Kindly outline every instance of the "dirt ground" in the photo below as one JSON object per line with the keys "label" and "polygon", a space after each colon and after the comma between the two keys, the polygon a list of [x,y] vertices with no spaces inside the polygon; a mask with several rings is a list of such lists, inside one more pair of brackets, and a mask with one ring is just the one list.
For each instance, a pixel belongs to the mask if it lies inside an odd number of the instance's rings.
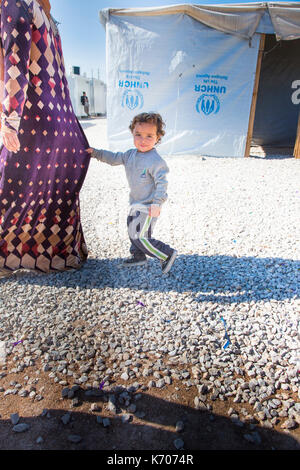
{"label": "dirt ground", "polygon": [[[22,373],[11,373],[9,365],[0,372],[6,374],[0,381],[0,424],[0,450],[58,450],[139,451],[143,450],[154,451],[169,451],[176,452],[178,444],[182,451],[219,450],[250,451],[261,450],[300,450],[300,427],[288,431],[281,428],[285,419],[281,418],[277,425],[271,429],[264,427],[253,419],[253,408],[247,403],[233,403],[231,399],[227,401],[206,401],[213,407],[209,410],[195,409],[194,399],[197,394],[195,385],[189,388],[179,382],[161,388],[140,389],[131,393],[131,404],[136,404],[136,413],[129,411],[124,404],[119,406],[117,413],[107,410],[108,395],[116,385],[128,388],[130,384],[120,381],[116,384],[111,384],[108,389],[96,390],[89,397],[83,387],[75,392],[76,403],[70,398],[62,398],[62,390],[67,387],[54,382],[49,376],[49,372],[43,372],[37,361],[34,366],[26,368]],[[32,387],[42,399],[9,395],[4,396],[3,390],[12,389],[16,383],[24,385],[24,376],[40,379]],[[20,433],[13,431],[13,425],[10,418],[12,413],[18,413],[20,418],[19,423],[27,423],[30,428],[26,431]],[[231,407],[238,413],[239,420],[234,422],[227,413]],[[111,425],[105,426],[97,421],[97,416],[108,417]],[[180,432],[175,426],[178,421],[183,422],[183,428]],[[69,413],[69,422],[65,424],[61,418]],[[147,384],[150,378],[139,379],[139,384]],[[91,409],[92,404],[97,404],[97,411]],[[178,438],[184,442],[183,448],[178,443]],[[124,417],[130,414],[129,421],[124,422]]]}

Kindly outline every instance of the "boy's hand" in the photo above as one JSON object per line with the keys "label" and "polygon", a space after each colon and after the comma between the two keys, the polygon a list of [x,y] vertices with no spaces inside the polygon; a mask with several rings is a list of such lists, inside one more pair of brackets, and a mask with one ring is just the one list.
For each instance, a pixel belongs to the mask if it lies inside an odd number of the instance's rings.
{"label": "boy's hand", "polygon": [[159,217],[160,213],[160,207],[155,205],[151,205],[149,209],[149,216],[152,217]]}
{"label": "boy's hand", "polygon": [[86,151],[88,154],[92,154],[92,153],[94,149],[93,148],[90,148],[86,149]]}

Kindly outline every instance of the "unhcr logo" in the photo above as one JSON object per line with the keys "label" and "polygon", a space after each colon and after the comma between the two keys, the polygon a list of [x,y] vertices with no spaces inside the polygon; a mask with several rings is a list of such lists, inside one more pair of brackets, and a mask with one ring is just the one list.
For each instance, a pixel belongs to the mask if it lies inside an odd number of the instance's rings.
{"label": "unhcr logo", "polygon": [[216,95],[212,95],[202,94],[198,99],[196,104],[196,108],[197,112],[201,114],[202,113],[207,116],[211,114],[216,114],[219,112],[220,108],[220,102]]}
{"label": "unhcr logo", "polygon": [[131,110],[139,109],[143,107],[144,102],[143,95],[137,90],[127,90],[123,93],[122,100],[122,107],[126,107]]}

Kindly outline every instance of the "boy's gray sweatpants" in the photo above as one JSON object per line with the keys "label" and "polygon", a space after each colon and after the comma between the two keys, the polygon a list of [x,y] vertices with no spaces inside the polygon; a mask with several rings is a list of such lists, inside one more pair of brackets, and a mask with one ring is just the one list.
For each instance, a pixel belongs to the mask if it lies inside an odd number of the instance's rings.
{"label": "boy's gray sweatpants", "polygon": [[152,238],[152,232],[157,221],[157,218],[151,217],[147,213],[136,210],[129,213],[127,220],[128,233],[131,242],[130,253],[138,258],[144,258],[145,255],[159,259],[160,261],[164,261],[173,253],[173,249],[168,245],[156,239]]}

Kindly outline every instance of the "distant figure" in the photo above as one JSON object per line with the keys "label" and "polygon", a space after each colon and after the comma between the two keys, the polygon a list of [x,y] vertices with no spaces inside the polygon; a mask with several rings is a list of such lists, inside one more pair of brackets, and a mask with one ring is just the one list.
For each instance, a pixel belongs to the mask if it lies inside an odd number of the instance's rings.
{"label": "distant figure", "polygon": [[84,107],[84,112],[86,113],[88,117],[90,117],[89,110],[89,100],[86,94],[86,92],[83,92],[83,95],[81,97],[81,102]]}

